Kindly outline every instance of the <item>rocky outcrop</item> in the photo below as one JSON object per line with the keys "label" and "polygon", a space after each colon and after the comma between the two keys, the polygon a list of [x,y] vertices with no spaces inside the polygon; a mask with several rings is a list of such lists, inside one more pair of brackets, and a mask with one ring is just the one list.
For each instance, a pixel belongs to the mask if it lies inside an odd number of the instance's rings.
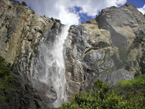
{"label": "rocky outcrop", "polygon": [[0,3],[1,1],[0,8],[1,6],[0,15],[0,34],[1,42],[0,51],[0,55],[7,59],[6,60],[6,61],[12,64],[17,56],[19,56],[20,53],[18,52],[23,52],[25,51],[20,49],[24,48],[23,49],[27,48],[23,46],[25,46],[25,45],[33,51],[33,50],[39,43],[39,42],[43,35],[44,35],[49,31],[47,30],[51,30],[51,28],[54,22],[51,19],[43,17],[39,15],[35,14],[35,12],[27,7],[18,2],[11,2],[8,0],[1,0]]}
{"label": "rocky outcrop", "polygon": [[143,60],[145,55],[141,56],[144,50],[144,43],[143,39],[145,32],[145,21],[144,17],[134,6],[129,4],[125,4],[124,6],[118,8],[114,7],[108,8],[101,11],[101,12],[95,19],[87,21],[87,22],[77,26],[71,26],[68,37],[65,44],[66,48],[66,73],[68,82],[67,87],[68,91],[68,95],[70,95],[70,100],[74,92],[75,93],[81,90],[92,89],[93,84],[96,80],[100,79],[101,81],[109,83],[112,87],[119,80],[133,79],[135,75],[140,75],[144,73],[143,69],[144,64]]}
{"label": "rocky outcrop", "polygon": [[[144,66],[145,64],[145,54],[144,50],[145,46],[144,41],[145,43],[145,20],[143,15],[139,12],[136,9],[133,5],[126,4],[120,8],[113,7],[102,10],[100,14],[94,19],[88,21],[80,25],[72,25],[69,30],[69,34],[65,42],[65,48],[64,52],[66,72],[66,77],[67,81],[66,85],[66,89],[68,97],[68,100],[72,99],[74,94],[80,91],[83,91],[87,89],[92,89],[95,81],[99,79],[104,82],[109,83],[111,87],[119,80],[133,79],[135,76],[143,74],[145,70]],[[14,108],[22,108],[33,109],[39,108],[44,109],[53,107],[52,104],[57,98],[56,92],[52,86],[45,83],[46,82],[37,81],[37,76],[42,76],[39,72],[50,63],[45,63],[44,57],[46,49],[52,49],[52,44],[53,46],[56,39],[61,31],[62,25],[59,20],[51,19],[46,17],[35,14],[35,12],[22,4],[18,2],[11,2],[8,0],[0,0],[0,56],[3,56],[10,67],[15,78],[14,83],[18,90],[11,94],[5,94],[9,97],[13,97],[9,102],[8,108],[12,106],[12,104]],[[47,51],[48,57],[51,61],[51,55],[49,51]]]}
{"label": "rocky outcrop", "polygon": [[4,101],[9,104],[5,106],[8,108],[10,107],[17,108],[22,108],[32,109],[41,108],[45,109],[49,107],[51,107],[52,103],[56,98],[52,99],[45,96],[46,91],[52,95],[56,96],[56,94],[51,87],[43,83],[39,83],[36,85],[40,86],[37,90],[30,81],[30,76],[29,78],[30,73],[31,61],[34,55],[37,54],[37,47],[39,44],[41,40],[45,38],[48,33],[49,35],[49,39],[52,43],[54,41],[55,37],[54,37],[60,30],[56,29],[60,27],[60,21],[52,18],[51,19],[37,14],[26,6],[18,2],[11,2],[8,0],[1,0],[0,3],[0,56],[4,57],[9,66],[11,66],[12,71],[15,78],[15,79],[14,83],[17,89],[18,90],[12,93],[14,94],[6,94],[6,96],[13,99],[8,101]]}

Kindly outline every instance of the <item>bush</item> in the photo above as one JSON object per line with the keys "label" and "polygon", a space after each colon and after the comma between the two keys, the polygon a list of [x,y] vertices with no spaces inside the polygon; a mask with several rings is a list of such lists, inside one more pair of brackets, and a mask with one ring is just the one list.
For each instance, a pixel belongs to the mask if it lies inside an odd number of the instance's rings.
{"label": "bush", "polygon": [[10,74],[10,69],[6,66],[4,61],[6,60],[4,58],[0,56],[0,77],[3,78],[9,74]]}
{"label": "bush", "polygon": [[53,17],[49,18],[53,21],[54,21],[54,18]]}
{"label": "bush", "polygon": [[22,1],[22,5],[27,6],[26,2]]}
{"label": "bush", "polygon": [[121,88],[121,90],[127,90],[125,91],[132,90],[132,85],[131,80],[126,81],[124,80],[120,80],[122,81],[118,81],[116,84],[116,86]]}
{"label": "bush", "polygon": [[11,88],[13,80],[13,76],[11,75],[10,74],[11,71],[10,70],[6,65],[5,60],[4,58],[0,56],[0,94],[7,91],[10,91],[14,88]]}
{"label": "bush", "polygon": [[4,62],[6,60],[4,58],[0,56],[0,63]]}
{"label": "bush", "polygon": [[145,93],[145,73],[144,75],[136,77],[135,79],[131,80],[123,80],[119,81],[116,83],[116,87],[115,87],[117,90],[122,92],[122,90],[124,94],[128,94],[128,93],[133,91],[134,93],[138,93],[142,95],[144,95]]}
{"label": "bush", "polygon": [[134,40],[133,44],[134,42],[134,49],[136,47],[137,49],[143,40],[143,37],[139,36],[137,36]]}
{"label": "bush", "polygon": [[142,95],[137,94],[133,94],[133,91],[131,90],[138,90],[138,88],[145,87],[145,85],[143,79],[145,79],[145,75],[142,76],[137,78],[133,80],[121,81],[120,80],[117,84],[119,88],[123,88],[121,89],[126,91],[123,92],[129,92],[128,95],[125,96],[119,95],[119,93],[115,91],[110,89],[108,85],[104,83],[99,80],[95,82],[94,87],[94,88],[92,91],[80,92],[76,94],[74,99],[72,102],[68,103],[64,103],[60,109],[141,109],[145,108],[145,97]]}
{"label": "bush", "polygon": [[55,21],[60,23],[62,22],[58,19],[55,19]]}
{"label": "bush", "polygon": [[140,30],[139,35],[137,35],[132,44],[131,46],[130,44],[129,50],[136,48],[138,48],[141,43],[142,41],[143,43],[143,38],[145,35],[145,34],[142,30],[141,32]]}
{"label": "bush", "polygon": [[57,28],[57,24],[58,23],[54,22],[51,28],[52,29],[56,29]]}
{"label": "bush", "polygon": [[10,10],[12,8],[10,4],[8,7]]}

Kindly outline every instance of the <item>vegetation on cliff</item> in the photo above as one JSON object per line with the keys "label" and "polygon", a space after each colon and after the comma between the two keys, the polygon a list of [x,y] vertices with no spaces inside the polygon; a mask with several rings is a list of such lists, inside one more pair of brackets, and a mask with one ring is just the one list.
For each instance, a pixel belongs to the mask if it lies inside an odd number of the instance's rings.
{"label": "vegetation on cliff", "polygon": [[[39,98],[37,98],[37,94],[36,96],[33,89],[29,84],[25,84],[23,88],[21,84],[21,82],[17,79],[20,78],[19,74],[16,70],[12,68],[14,66],[11,66],[11,69],[10,66],[10,65],[6,63],[4,58],[0,56],[0,109],[4,109],[4,108],[8,109],[12,108],[13,109],[22,109],[32,107],[36,109],[40,107],[40,106],[37,101],[39,101]],[[34,98],[35,96],[35,100],[34,102]],[[16,76],[13,76],[14,75]]]}
{"label": "vegetation on cliff", "polygon": [[[132,96],[133,99],[135,97],[131,95],[138,95],[138,97],[143,96],[145,95],[145,74],[141,75],[143,76],[139,76],[132,80],[122,80],[117,82],[115,88],[115,89],[119,91],[121,95],[126,96]],[[134,100],[137,99],[136,97]]]}
{"label": "vegetation on cliff", "polygon": [[[4,95],[8,95],[6,94],[9,93],[13,91],[14,89],[13,85],[12,84],[13,80],[13,76],[9,74],[11,73],[10,69],[6,66],[5,59],[4,58],[0,56],[0,101],[3,101],[10,99],[11,98],[8,98]],[[2,104],[1,105],[2,102],[0,104],[0,108]]]}
{"label": "vegetation on cliff", "polygon": [[144,98],[145,90],[145,75],[143,75],[131,80],[125,80],[119,81],[113,89],[113,90],[108,87],[110,86],[104,83],[99,80],[95,82],[94,87],[95,88],[91,91],[87,90],[86,92],[80,92],[75,95],[74,99],[70,103],[66,103],[61,106],[60,109],[141,109],[145,108],[145,96]]}

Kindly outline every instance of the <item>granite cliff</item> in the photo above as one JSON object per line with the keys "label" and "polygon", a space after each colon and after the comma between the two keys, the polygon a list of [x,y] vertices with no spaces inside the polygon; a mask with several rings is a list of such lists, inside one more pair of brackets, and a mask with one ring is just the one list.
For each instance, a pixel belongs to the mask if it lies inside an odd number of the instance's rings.
{"label": "granite cliff", "polygon": [[[101,81],[109,83],[112,87],[119,80],[133,79],[135,75],[139,75],[144,73],[143,68],[144,63],[142,59],[144,50],[144,31],[145,27],[144,26],[145,20],[143,15],[139,12],[137,10],[134,6],[129,4],[125,4],[124,6],[118,8],[114,7],[109,8],[102,10],[100,14],[95,19],[87,21],[88,22],[77,26],[71,26],[68,37],[66,41],[66,72],[69,86],[71,84],[77,88],[74,89],[78,91],[80,90],[84,90],[88,88],[90,89],[94,82],[98,79],[102,80]],[[75,93],[73,86],[71,91],[70,87],[68,93]]]}
{"label": "granite cliff", "polygon": [[[85,23],[78,25],[72,25],[68,31],[68,35],[65,41],[63,54],[64,56],[66,83],[65,88],[68,100],[72,99],[75,93],[88,89],[92,89],[94,82],[99,79],[101,81],[109,83],[112,88],[118,80],[125,80],[132,79],[136,76],[144,74],[145,54],[145,37],[144,39],[145,31],[145,18],[133,5],[129,4],[125,4],[124,6],[118,8],[116,7],[112,7],[102,10],[98,16],[94,19],[90,20]],[[32,10],[22,4],[18,2],[11,2],[8,0],[0,0],[0,56],[4,57],[7,63],[7,66],[11,67],[11,75],[13,75],[15,80],[13,84],[15,85],[17,90],[12,93],[3,93],[7,96],[12,98],[8,101],[0,100],[5,103],[2,107],[13,108],[21,108],[34,109],[39,108],[43,109],[53,107],[53,103],[57,98],[57,93],[52,84],[47,84],[44,82],[40,81],[39,76],[41,77],[47,64],[46,63],[45,59],[43,59],[44,55],[47,54],[49,59],[51,60],[53,54],[50,53],[53,47],[51,46],[57,44],[55,43],[59,34],[63,31],[61,28],[64,27],[59,20],[38,15]],[[54,71],[55,70],[51,70],[52,75]],[[46,48],[48,50],[46,53]],[[51,78],[51,75],[48,76]]]}

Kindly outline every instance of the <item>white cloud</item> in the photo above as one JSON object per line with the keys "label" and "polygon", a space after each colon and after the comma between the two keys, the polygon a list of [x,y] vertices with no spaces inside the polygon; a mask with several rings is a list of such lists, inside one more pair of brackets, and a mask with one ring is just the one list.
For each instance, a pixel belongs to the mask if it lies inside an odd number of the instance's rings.
{"label": "white cloud", "polygon": [[[20,1],[25,1],[29,7],[30,7],[37,13],[41,15],[44,15],[48,17],[53,17],[59,19],[60,19],[63,24],[79,24],[79,13],[85,13],[89,16],[95,16],[103,9],[107,7],[115,6],[119,6],[124,4],[128,1],[126,0],[17,0]],[[75,6],[80,7],[83,9],[78,13],[74,13],[69,11],[69,8],[73,8]]]}
{"label": "white cloud", "polygon": [[143,14],[145,14],[145,3],[144,6],[141,8],[136,8]]}
{"label": "white cloud", "polygon": [[80,12],[85,13],[87,13],[88,16],[94,16],[100,12],[98,11],[100,11],[105,8],[107,7],[116,6],[122,5],[126,3],[128,1],[126,0],[84,0],[83,2],[80,0],[77,1],[77,6],[82,7],[82,11]]}

